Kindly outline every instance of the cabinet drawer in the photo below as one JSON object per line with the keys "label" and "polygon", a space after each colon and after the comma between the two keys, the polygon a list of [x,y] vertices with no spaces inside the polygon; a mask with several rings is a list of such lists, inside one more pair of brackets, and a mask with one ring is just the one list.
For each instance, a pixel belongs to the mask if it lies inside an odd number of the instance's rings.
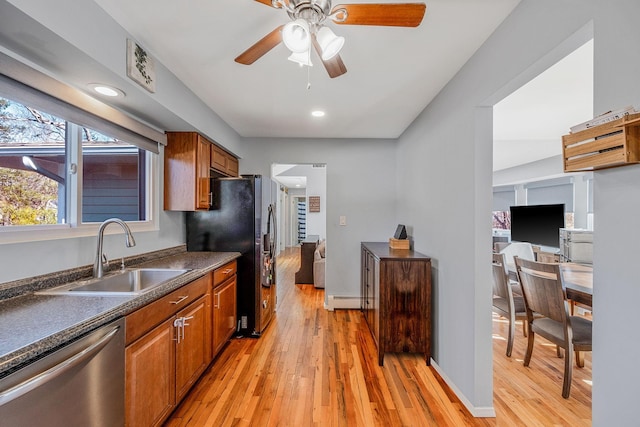
{"label": "cabinet drawer", "polygon": [[126,316],[126,343],[127,345],[138,338],[194,301],[207,293],[211,279],[210,275],[206,275],[184,286]]}
{"label": "cabinet drawer", "polygon": [[237,268],[237,262],[238,261],[234,260],[214,270],[213,275],[213,285],[214,287],[223,282],[231,277],[236,274]]}

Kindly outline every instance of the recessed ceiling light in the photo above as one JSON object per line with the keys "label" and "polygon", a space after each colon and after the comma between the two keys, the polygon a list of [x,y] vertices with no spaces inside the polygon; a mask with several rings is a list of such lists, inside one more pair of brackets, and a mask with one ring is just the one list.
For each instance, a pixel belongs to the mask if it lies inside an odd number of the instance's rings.
{"label": "recessed ceiling light", "polygon": [[88,85],[94,91],[102,95],[110,97],[124,97],[125,93],[121,90],[117,88],[110,86],[102,84],[93,83]]}
{"label": "recessed ceiling light", "polygon": [[311,114],[314,117],[321,117],[325,116],[325,112],[321,110],[314,110],[316,111],[312,111]]}

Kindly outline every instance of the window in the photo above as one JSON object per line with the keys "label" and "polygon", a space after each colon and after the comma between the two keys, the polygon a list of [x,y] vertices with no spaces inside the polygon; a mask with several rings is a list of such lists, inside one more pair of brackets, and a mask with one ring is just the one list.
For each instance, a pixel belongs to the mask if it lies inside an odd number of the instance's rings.
{"label": "window", "polygon": [[158,230],[159,190],[157,173],[159,145],[166,144],[166,136],[163,132],[101,102],[85,93],[64,84],[0,52],[0,244],[94,236],[101,222],[110,217],[119,217],[127,221],[134,232]]}
{"label": "window", "polygon": [[493,221],[492,228],[494,229],[511,230],[510,207],[511,206],[515,205],[516,195],[514,186],[505,186],[501,187],[494,187],[493,192]]}
{"label": "window", "polygon": [[65,164],[65,144],[66,122],[57,117],[0,97],[0,226],[53,224],[65,222],[65,178],[64,174]]}
{"label": "window", "polygon": [[52,224],[76,224],[100,222],[112,217],[117,217],[127,221],[143,221],[147,219],[147,157],[152,154],[135,145],[109,136],[96,130],[71,123],[51,114],[0,96],[0,227],[18,226],[30,226]]}

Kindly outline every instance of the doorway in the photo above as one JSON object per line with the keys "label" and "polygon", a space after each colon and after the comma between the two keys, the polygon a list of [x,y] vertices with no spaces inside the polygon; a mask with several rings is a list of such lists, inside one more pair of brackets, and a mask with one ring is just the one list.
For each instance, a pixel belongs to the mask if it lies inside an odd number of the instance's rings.
{"label": "doorway", "polygon": [[[488,104],[493,106],[493,228],[494,243],[503,239],[509,242],[510,206],[554,203],[554,198],[562,196],[561,190],[570,185],[571,209],[577,227],[585,227],[588,221],[587,193],[589,185],[583,176],[574,174],[567,177],[563,169],[561,136],[569,133],[571,127],[593,117],[593,34],[578,34],[557,52],[553,52],[532,67],[527,73],[540,72],[537,76],[516,89],[503,87],[503,96]],[[562,401],[554,380],[551,365],[542,361],[554,358],[556,354],[537,337],[535,354],[540,355],[535,360],[534,381],[521,375],[513,362],[522,357],[526,349],[527,341],[519,321],[515,330],[513,355],[509,358],[505,354],[508,321],[493,314],[493,338],[494,396],[504,397],[513,391],[514,384],[522,381],[542,395],[547,395],[553,400]],[[574,390],[587,404],[573,408],[585,418],[591,415],[591,358],[589,353],[587,369],[574,371]]]}
{"label": "doorway", "polygon": [[[308,238],[326,239],[326,164],[316,163],[312,164],[273,164],[271,168],[271,179],[278,183],[280,190],[278,200],[277,215],[280,229],[285,231],[281,233],[279,244],[282,249],[299,245],[304,240]],[[309,203],[310,199],[313,203]]]}

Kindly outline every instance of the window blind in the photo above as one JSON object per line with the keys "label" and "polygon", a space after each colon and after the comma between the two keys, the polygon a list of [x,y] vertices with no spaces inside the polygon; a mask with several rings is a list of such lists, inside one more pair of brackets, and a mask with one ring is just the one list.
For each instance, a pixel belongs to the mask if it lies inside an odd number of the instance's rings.
{"label": "window blind", "polygon": [[516,198],[515,189],[513,186],[503,186],[499,187],[493,187],[493,211],[504,211],[508,212],[510,207],[511,206],[515,205],[515,196]]}
{"label": "window blind", "polygon": [[166,138],[165,134],[93,98],[79,90],[66,85],[5,55],[0,52],[0,96],[28,105],[76,124],[97,130],[109,136],[135,145],[148,151],[159,153],[158,144],[166,145]]}
{"label": "window blind", "polygon": [[561,203],[565,205],[565,212],[574,212],[574,188],[573,181],[569,178],[561,178],[554,180],[549,180],[532,183],[526,185],[527,205],[559,204]]}

